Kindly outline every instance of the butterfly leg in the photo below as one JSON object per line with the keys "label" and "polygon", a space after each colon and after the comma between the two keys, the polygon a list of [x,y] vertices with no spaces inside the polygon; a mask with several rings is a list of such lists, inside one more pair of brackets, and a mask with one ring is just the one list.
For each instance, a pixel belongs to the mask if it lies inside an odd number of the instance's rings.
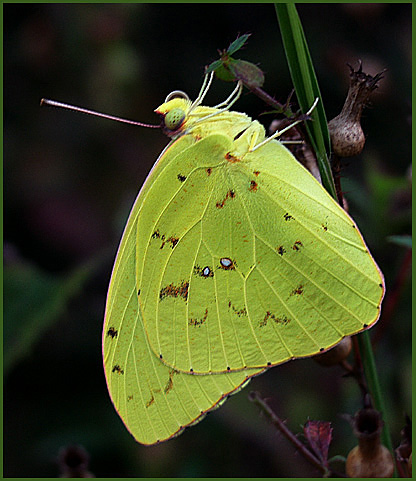
{"label": "butterfly leg", "polygon": [[[251,151],[254,151],[266,144],[272,140],[277,138],[279,137],[284,133],[303,121],[304,120],[296,120],[291,124],[284,128],[284,129],[276,131],[273,135],[267,138],[252,148]],[[305,115],[309,116],[316,106],[319,100],[317,97],[311,107]]]}

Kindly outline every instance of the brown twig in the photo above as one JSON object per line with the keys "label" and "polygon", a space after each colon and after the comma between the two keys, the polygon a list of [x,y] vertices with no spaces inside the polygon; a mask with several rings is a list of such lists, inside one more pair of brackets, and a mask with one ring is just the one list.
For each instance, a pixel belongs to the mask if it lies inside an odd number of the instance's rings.
{"label": "brown twig", "polygon": [[[332,474],[336,474],[332,470],[323,465],[319,459],[290,431],[285,424],[273,411],[264,399],[260,395],[258,392],[251,392],[249,395],[249,400],[253,402],[260,407],[270,420],[271,422],[283,435],[301,454],[307,461],[321,472],[324,477],[328,477]],[[344,476],[337,473],[337,476]]]}

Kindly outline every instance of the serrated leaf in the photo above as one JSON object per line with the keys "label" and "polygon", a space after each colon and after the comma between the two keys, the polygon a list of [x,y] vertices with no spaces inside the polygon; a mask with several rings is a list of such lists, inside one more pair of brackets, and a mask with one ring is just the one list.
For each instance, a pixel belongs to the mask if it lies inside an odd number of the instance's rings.
{"label": "serrated leaf", "polygon": [[227,50],[228,55],[231,55],[240,49],[247,41],[250,35],[251,34],[245,34],[239,37],[231,43]]}
{"label": "serrated leaf", "polygon": [[206,69],[205,73],[207,74],[217,70],[218,68],[222,67],[223,63],[222,60],[217,60],[213,62],[206,68]]}

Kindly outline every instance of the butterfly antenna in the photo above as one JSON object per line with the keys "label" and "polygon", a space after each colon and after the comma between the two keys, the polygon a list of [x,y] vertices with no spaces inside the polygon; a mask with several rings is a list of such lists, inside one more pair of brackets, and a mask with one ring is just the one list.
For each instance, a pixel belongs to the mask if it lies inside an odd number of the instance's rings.
{"label": "butterfly antenna", "polygon": [[133,125],[151,128],[160,128],[160,125],[148,124],[143,123],[135,121],[129,120],[114,116],[105,114],[79,107],[75,106],[52,100],[42,98],[40,104],[41,106],[46,105],[75,111],[79,112],[112,120]]}

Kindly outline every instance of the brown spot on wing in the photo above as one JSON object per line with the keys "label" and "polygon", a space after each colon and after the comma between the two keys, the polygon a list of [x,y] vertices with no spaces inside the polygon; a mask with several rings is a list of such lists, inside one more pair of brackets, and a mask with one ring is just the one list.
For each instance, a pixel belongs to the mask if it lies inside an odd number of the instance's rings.
{"label": "brown spot on wing", "polygon": [[252,192],[256,192],[258,189],[258,185],[253,179],[250,183],[249,190]]}
{"label": "brown spot on wing", "polygon": [[235,193],[233,190],[229,190],[231,191],[228,191],[224,199],[223,200],[216,203],[216,207],[219,208],[223,208],[227,199],[231,199],[235,198]]}
{"label": "brown spot on wing", "polygon": [[293,250],[298,251],[299,251],[302,246],[303,248],[303,245],[301,241],[297,240],[292,247]]}
{"label": "brown spot on wing", "polygon": [[291,295],[299,295],[303,294],[303,289],[304,289],[303,285],[300,284],[300,285],[295,288],[291,293]]}
{"label": "brown spot on wing", "polygon": [[179,285],[175,285],[172,283],[165,287],[160,290],[159,298],[162,300],[167,297],[182,297],[186,302],[188,297],[189,282],[183,281]]}
{"label": "brown spot on wing", "polygon": [[195,319],[191,318],[188,323],[191,326],[199,327],[204,324],[207,318],[208,313],[208,309],[206,308],[204,315],[204,317],[200,319]]}
{"label": "brown spot on wing", "polygon": [[118,336],[118,332],[114,327],[110,327],[107,332],[107,336],[110,336],[112,338],[116,338]]}
{"label": "brown spot on wing", "polygon": [[277,247],[277,249],[278,255],[279,253],[282,257],[283,255],[286,251],[284,247],[282,246],[281,246]]}
{"label": "brown spot on wing", "polygon": [[166,236],[165,234],[161,234],[159,230],[155,230],[157,231],[154,231],[151,237],[153,239],[159,239],[162,241],[161,244],[160,249],[164,249],[165,245],[169,245],[173,249],[179,241],[178,237],[171,236],[167,237]]}
{"label": "brown spot on wing", "polygon": [[263,327],[266,326],[269,321],[269,320],[274,322],[277,324],[281,324],[285,325],[289,323],[291,321],[284,315],[279,317],[269,311],[267,311],[264,318],[260,321],[259,326],[259,327]]}
{"label": "brown spot on wing", "polygon": [[236,163],[241,161],[241,159],[233,155],[229,152],[225,154],[225,158],[228,162],[232,163]]}
{"label": "brown spot on wing", "polygon": [[168,394],[169,392],[173,387],[173,377],[175,373],[175,372],[173,369],[169,371],[169,378],[164,389],[165,394]]}
{"label": "brown spot on wing", "polygon": [[236,308],[231,302],[230,300],[229,302],[229,306],[238,317],[245,316],[247,316],[247,311],[245,307],[244,307],[240,309]]}
{"label": "brown spot on wing", "polygon": [[146,402],[146,408],[150,407],[153,404],[155,399],[154,400],[154,396],[152,392],[150,400]]}

